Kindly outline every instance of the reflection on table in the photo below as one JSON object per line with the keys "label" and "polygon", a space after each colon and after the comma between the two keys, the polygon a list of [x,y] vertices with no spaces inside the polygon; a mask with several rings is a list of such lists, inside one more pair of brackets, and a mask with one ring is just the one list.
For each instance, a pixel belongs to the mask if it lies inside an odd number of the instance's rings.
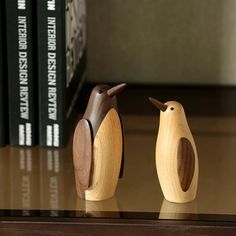
{"label": "reflection on table", "polygon": [[123,121],[125,133],[125,162],[123,178],[119,180],[118,187],[114,198],[101,202],[87,202],[77,197],[75,186],[71,147],[71,141],[66,148],[57,149],[5,147],[0,149],[0,209],[20,210],[22,215],[34,214],[29,210],[38,210],[36,214],[45,214],[44,209],[51,216],[59,216],[67,211],[78,211],[74,214],[84,214],[101,217],[104,212],[110,212],[115,217],[119,217],[120,212],[147,212],[160,213],[158,218],[167,218],[186,217],[186,213],[193,214],[223,214],[236,215],[236,173],[235,169],[236,163],[236,118],[232,117],[217,118],[205,117],[189,117],[189,123],[196,141],[199,157],[199,185],[197,199],[189,205],[175,205],[164,200],[157,177],[155,163],[155,146],[158,123],[158,117],[148,116],[124,116]]}

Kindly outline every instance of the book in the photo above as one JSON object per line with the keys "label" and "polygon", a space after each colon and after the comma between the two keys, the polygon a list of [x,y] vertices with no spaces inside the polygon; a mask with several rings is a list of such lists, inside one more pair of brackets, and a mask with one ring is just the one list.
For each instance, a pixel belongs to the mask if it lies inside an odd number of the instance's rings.
{"label": "book", "polygon": [[37,13],[38,35],[38,71],[39,93],[39,142],[40,146],[53,147],[59,147],[63,146],[67,143],[69,135],[68,129],[68,125],[71,115],[85,76],[86,58],[86,11],[85,0],[37,0]]}
{"label": "book", "polygon": [[6,19],[7,23],[6,25],[7,45],[8,79],[9,94],[8,98],[9,102],[9,137],[10,145],[17,146],[31,146],[37,143],[37,100],[36,88],[37,82],[35,75],[35,69],[34,43],[35,39],[34,34],[34,18],[33,20],[34,9],[33,0],[5,0],[6,8]]}
{"label": "book", "polygon": [[7,120],[7,113],[8,115],[7,106],[7,98],[6,100],[7,95],[6,90],[7,86],[6,79],[6,73],[5,66],[6,68],[5,59],[6,54],[5,47],[5,42],[6,44],[5,37],[5,20],[4,5],[4,1],[0,1],[0,105],[1,103],[0,110],[0,147],[4,146],[5,145],[7,141],[7,136],[6,138],[7,131],[6,127],[8,127]]}

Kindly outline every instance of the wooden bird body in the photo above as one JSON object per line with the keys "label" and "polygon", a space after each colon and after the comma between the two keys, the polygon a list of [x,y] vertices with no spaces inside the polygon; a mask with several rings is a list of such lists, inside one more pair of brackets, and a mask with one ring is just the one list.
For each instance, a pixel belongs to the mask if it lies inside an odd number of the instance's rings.
{"label": "wooden bird body", "polygon": [[94,201],[103,200],[110,198],[114,195],[119,177],[123,151],[123,135],[121,122],[117,108],[117,101],[116,96],[125,86],[125,84],[121,84],[112,88],[107,85],[99,85],[94,88],[91,94],[86,111],[83,117],[79,122],[75,130],[73,142],[73,156],[75,171],[75,176],[77,192],[80,197],[85,199]]}
{"label": "wooden bird body", "polygon": [[183,203],[192,201],[196,196],[198,180],[198,159],[197,152],[194,140],[188,125],[184,110],[180,103],[172,101],[163,104],[154,99],[150,98],[150,101],[161,110],[159,129],[156,144],[156,165],[159,181],[165,198],[170,202]]}

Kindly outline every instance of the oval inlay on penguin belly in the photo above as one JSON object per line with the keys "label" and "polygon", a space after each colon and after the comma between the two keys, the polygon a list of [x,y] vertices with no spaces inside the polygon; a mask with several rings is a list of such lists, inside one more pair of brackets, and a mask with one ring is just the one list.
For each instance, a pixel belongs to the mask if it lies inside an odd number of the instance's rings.
{"label": "oval inlay on penguin belly", "polygon": [[193,178],[195,165],[195,158],[194,151],[192,145],[189,140],[185,138],[181,138],[179,142],[177,154],[177,160],[178,174],[181,187],[184,192],[186,192],[189,188]]}

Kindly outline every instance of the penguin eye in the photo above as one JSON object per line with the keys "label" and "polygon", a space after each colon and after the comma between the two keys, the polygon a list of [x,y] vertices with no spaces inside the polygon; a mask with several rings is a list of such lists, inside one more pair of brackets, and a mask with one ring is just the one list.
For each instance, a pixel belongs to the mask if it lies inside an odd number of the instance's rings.
{"label": "penguin eye", "polygon": [[173,111],[174,109],[174,107],[172,107],[169,109]]}
{"label": "penguin eye", "polygon": [[98,92],[100,94],[104,93],[102,92],[104,91],[100,89]]}

